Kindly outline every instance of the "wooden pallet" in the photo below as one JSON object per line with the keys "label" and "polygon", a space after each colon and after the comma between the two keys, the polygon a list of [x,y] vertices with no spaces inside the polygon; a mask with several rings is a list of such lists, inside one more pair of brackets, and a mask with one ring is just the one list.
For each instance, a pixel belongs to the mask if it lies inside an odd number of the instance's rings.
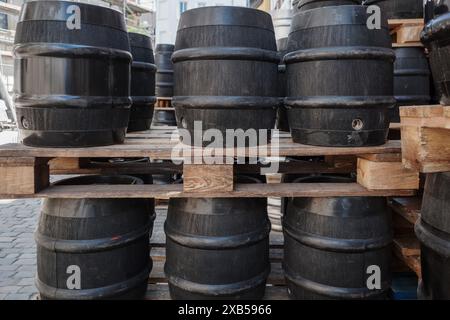
{"label": "wooden pallet", "polygon": [[393,219],[394,229],[394,254],[420,278],[421,278],[420,248],[420,244],[414,233],[414,224],[420,216],[421,198],[417,197],[411,197],[409,198],[396,198],[390,199],[389,204],[394,213]]}
{"label": "wooden pallet", "polygon": [[400,107],[401,124],[402,146],[403,163],[406,168],[424,173],[445,172],[450,170],[450,106],[431,105],[429,106],[420,106]]}
{"label": "wooden pallet", "polygon": [[393,47],[401,47],[422,46],[420,39],[420,35],[424,27],[424,23],[423,19],[389,19],[388,22],[393,45]]}
{"label": "wooden pallet", "polygon": [[[150,275],[147,291],[146,299],[151,300],[169,300],[170,296],[166,277],[164,273],[164,264],[166,259],[165,250],[165,236],[163,226],[166,217],[167,207],[160,207],[156,209],[157,216],[151,241],[151,255],[153,262],[153,268]],[[283,257],[283,234],[279,232],[271,232],[270,237],[270,252],[271,272],[268,278],[265,299],[268,300],[288,300],[288,295],[285,280],[281,264]]]}
{"label": "wooden pallet", "polygon": [[171,108],[172,106],[172,98],[170,97],[158,97],[155,106],[157,108]]}
{"label": "wooden pallet", "polygon": [[[337,159],[341,157],[357,157],[358,183],[341,184],[323,183],[286,184],[286,183],[256,185],[252,184],[238,184],[234,181],[236,172],[259,173],[260,165],[233,164],[233,157],[227,157],[225,164],[206,164],[197,156],[205,150],[198,148],[186,147],[185,152],[189,151],[192,156],[179,157],[185,162],[181,165],[166,164],[152,164],[146,169],[148,173],[158,173],[154,170],[182,170],[185,184],[167,185],[58,186],[49,186],[49,176],[51,172],[68,174],[93,173],[118,173],[110,168],[80,168],[81,158],[106,157],[149,157],[154,160],[171,160],[174,145],[179,144],[176,128],[164,127],[148,131],[129,134],[124,144],[104,147],[78,148],[39,148],[27,147],[20,144],[9,144],[0,146],[0,176],[4,177],[0,186],[0,197],[7,198],[21,197],[104,198],[136,198],[149,197],[153,198],[176,197],[278,197],[283,196],[306,197],[353,196],[411,196],[418,187],[419,180],[417,171],[404,169],[401,162],[401,154],[400,141],[390,141],[383,146],[354,148],[320,147],[295,144],[288,133],[279,133],[277,137],[279,142],[277,150],[269,146],[262,152],[260,148],[232,149],[214,149],[210,154],[237,154],[248,157],[306,157],[321,156]],[[312,168],[317,165],[327,172],[342,170],[348,170],[351,164],[347,163],[342,169],[343,162],[334,163],[299,165],[280,162],[280,173],[307,173],[314,172]],[[139,173],[128,168],[124,173]]]}

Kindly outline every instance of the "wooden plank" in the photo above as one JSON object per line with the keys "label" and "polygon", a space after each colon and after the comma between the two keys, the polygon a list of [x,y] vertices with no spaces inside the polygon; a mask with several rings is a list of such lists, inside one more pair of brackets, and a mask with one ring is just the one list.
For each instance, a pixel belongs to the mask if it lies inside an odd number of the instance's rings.
{"label": "wooden plank", "polygon": [[[145,298],[147,300],[171,300],[168,286],[165,282],[161,284],[149,284],[147,290]],[[287,300],[289,299],[286,286],[279,286],[267,285],[265,293],[264,300]]]}
{"label": "wooden plank", "polygon": [[362,158],[370,161],[377,162],[400,162],[402,161],[402,157],[401,153],[389,153],[387,154],[368,154],[358,155],[358,158]]}
{"label": "wooden plank", "polygon": [[405,253],[405,249],[401,247],[402,243],[398,244],[394,244],[394,254],[402,261],[413,271],[414,271],[420,280],[421,276],[421,268],[420,257],[419,255],[415,255],[409,256],[403,254],[404,251]]}
{"label": "wooden plank", "polygon": [[421,202],[421,198],[417,197],[409,197],[401,198],[398,197],[390,199],[389,204],[393,211],[401,216],[412,224],[414,225],[420,217]]}
{"label": "wooden plank", "polygon": [[413,236],[409,236],[411,237],[403,237],[395,238],[393,242],[394,242],[394,246],[396,246],[398,251],[402,254],[402,256],[408,257],[413,256],[419,256],[420,254],[420,244],[418,240]]}
{"label": "wooden plank", "polygon": [[400,189],[419,189],[419,173],[413,170],[404,168],[401,162],[383,162],[373,161],[361,158],[358,158],[357,171],[357,182],[369,190]]}
{"label": "wooden plank", "polygon": [[[41,148],[29,147],[19,144],[5,144],[0,146],[0,157],[44,157],[48,158],[61,157],[135,157],[149,157],[153,159],[168,160],[172,159],[174,155],[172,154],[173,148],[178,142],[169,139],[165,142],[153,143],[151,139],[144,139],[139,143],[136,141],[140,139],[126,139],[124,144],[110,146],[83,148]],[[315,156],[338,155],[378,154],[391,153],[401,153],[401,148],[400,141],[388,141],[385,145],[372,147],[360,147],[356,148],[344,147],[323,147],[303,145],[294,143],[291,138],[281,141],[278,147],[272,150],[270,145],[267,150],[267,156]],[[236,155],[238,151],[247,156],[257,156],[261,153],[258,148],[248,148],[244,150],[233,150]],[[228,152],[225,150],[219,149],[223,152]],[[185,150],[189,151],[189,147]]]}
{"label": "wooden plank", "polygon": [[12,196],[13,195],[32,195],[41,190],[49,186],[49,170],[47,162],[47,159],[38,159],[30,157],[12,158],[4,157],[0,157],[0,175],[2,183],[0,183],[0,194]]}
{"label": "wooden plank", "polygon": [[322,197],[345,196],[372,196],[376,197],[383,196],[414,196],[415,190],[369,190],[356,183],[350,183],[346,184],[338,183],[293,183],[291,184],[237,184],[234,191],[211,191],[207,193],[189,192],[183,192],[183,185],[104,185],[74,186],[51,186],[34,195],[37,198],[76,198],[80,199],[87,198],[157,198],[164,196],[178,198],[188,197],[201,198],[225,198],[271,197]]}
{"label": "wooden plank", "polygon": [[197,192],[201,193],[213,191],[221,192],[228,192],[233,191],[234,181],[234,165],[209,165],[203,164],[199,165],[185,164],[183,171],[184,188],[182,189],[186,192]]}

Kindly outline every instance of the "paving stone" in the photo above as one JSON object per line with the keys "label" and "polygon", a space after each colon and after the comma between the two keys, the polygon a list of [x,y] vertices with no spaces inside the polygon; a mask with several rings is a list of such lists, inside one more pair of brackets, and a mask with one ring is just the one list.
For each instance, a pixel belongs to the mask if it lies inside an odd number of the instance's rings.
{"label": "paving stone", "polygon": [[15,293],[13,294],[9,294],[3,299],[6,300],[29,300],[32,294],[28,293]]}

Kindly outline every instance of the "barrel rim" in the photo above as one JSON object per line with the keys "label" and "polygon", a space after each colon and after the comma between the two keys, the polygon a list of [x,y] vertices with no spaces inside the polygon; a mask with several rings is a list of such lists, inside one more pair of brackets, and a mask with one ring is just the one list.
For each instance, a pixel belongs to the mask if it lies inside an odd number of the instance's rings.
{"label": "barrel rim", "polygon": [[276,108],[282,105],[283,101],[281,97],[250,96],[174,96],[172,99],[172,104],[175,108],[210,109],[220,109],[224,108],[229,109],[249,109]]}
{"label": "barrel rim", "polygon": [[380,47],[358,46],[339,46],[337,47],[329,47],[305,49],[294,51],[289,53],[284,56],[283,61],[286,65],[301,62],[332,60],[386,60],[393,63],[395,59],[395,52],[393,49]]}
{"label": "barrel rim", "polygon": [[[337,5],[333,6],[320,7],[308,10],[301,11],[294,15],[291,26],[290,35],[300,31],[320,27],[328,27],[344,25],[364,25],[366,28],[368,15],[365,7],[361,5]],[[381,24],[381,29],[388,30],[389,28],[387,19],[382,19]],[[326,15],[331,15],[335,20],[328,19]],[[348,8],[352,8],[351,12],[349,12]],[[357,15],[358,12],[363,15]],[[313,16],[307,18],[304,16]],[[368,30],[372,32],[377,30]],[[317,15],[316,19],[312,18]]]}
{"label": "barrel rim", "polygon": [[266,62],[279,63],[281,59],[279,53],[275,51],[257,48],[245,47],[198,47],[196,48],[187,48],[178,50],[174,52],[171,59],[173,63],[196,60],[245,60]]}
{"label": "barrel rim", "polygon": [[420,241],[422,246],[423,245],[429,248],[441,255],[447,258],[450,258],[450,242],[446,239],[439,237],[438,232],[446,235],[450,240],[450,234],[435,228],[431,225],[427,223],[424,219],[420,218],[415,225],[415,233],[417,237]]}
{"label": "barrel rim", "polygon": [[[266,30],[274,33],[272,18],[270,14],[264,11],[257,9],[248,7],[226,6],[205,6],[184,11],[180,16],[179,23],[177,29],[177,31],[183,30],[191,28],[211,26],[242,26],[253,27]],[[248,22],[240,23],[232,22],[230,25],[231,16],[230,18],[230,13],[247,11],[259,16],[261,17],[255,21],[259,22],[251,26]],[[201,11],[212,11],[214,17],[205,17],[205,14]],[[218,14],[214,15],[214,11],[223,11],[227,10],[226,14]],[[184,20],[195,20],[187,22]],[[209,21],[205,18],[212,19]]]}
{"label": "barrel rim", "polygon": [[437,41],[444,41],[450,39],[450,33],[448,32],[450,28],[450,24],[448,22],[450,19],[450,12],[441,15],[429,21],[425,26],[420,35],[421,41],[424,45],[429,46],[432,42]]}
{"label": "barrel rim", "polygon": [[167,275],[169,284],[186,291],[208,296],[222,296],[237,295],[253,289],[258,286],[266,283],[268,275],[270,274],[270,264],[268,264],[263,272],[250,279],[246,279],[240,282],[224,284],[203,284],[184,279],[171,274],[167,262],[164,267],[165,274]]}
{"label": "barrel rim", "polygon": [[35,284],[39,292],[44,294],[47,297],[54,299],[63,299],[78,300],[106,298],[110,298],[121,295],[136,288],[141,282],[145,282],[147,284],[148,277],[153,265],[152,260],[150,259],[144,270],[131,278],[121,282],[97,288],[81,289],[75,290],[53,287],[45,283],[39,279],[39,275],[36,275]]}
{"label": "barrel rim", "polygon": [[366,287],[356,288],[349,288],[337,287],[325,284],[322,284],[309,279],[304,278],[297,274],[295,276],[294,274],[284,262],[283,267],[286,279],[293,284],[297,286],[301,287],[306,290],[320,295],[343,299],[354,299],[369,298],[381,295],[387,292],[390,288],[390,280],[381,282],[382,289],[372,290]]}
{"label": "barrel rim", "polygon": [[[88,183],[90,182],[100,181],[104,181],[108,184],[115,185],[123,184],[121,182],[126,182],[127,185],[132,185],[136,184],[140,185],[144,184],[143,180],[137,177],[129,175],[86,175],[84,176],[80,176],[64,179],[57,181],[52,184],[54,186],[77,185],[96,185],[96,183]],[[115,183],[115,181],[119,182],[120,183]],[[104,182],[100,184],[105,184]]]}
{"label": "barrel rim", "polygon": [[[67,22],[67,16],[63,17],[55,18],[49,15],[51,15],[52,10],[39,11],[45,16],[41,17],[36,17],[36,13],[35,6],[44,6],[48,4],[54,7],[65,8],[74,5],[80,7],[80,10],[98,10],[108,14],[110,19],[116,22],[120,21],[120,25],[99,23],[97,19],[91,19],[88,15],[88,20],[84,20],[86,15],[81,14],[81,24],[87,24],[106,27],[127,33],[126,24],[122,12],[113,8],[106,7],[82,2],[78,2],[55,0],[33,0],[24,2],[21,9],[18,20],[18,24],[30,21],[52,21]],[[33,10],[33,18],[26,19],[27,10]],[[66,15],[68,15],[65,10],[59,10]],[[97,14],[95,18],[98,18]]]}
{"label": "barrel rim", "polygon": [[289,97],[284,98],[284,104],[287,109],[294,108],[333,108],[337,107],[350,108],[370,107],[375,108],[388,108],[395,105],[396,101],[393,95],[391,96],[311,96]]}

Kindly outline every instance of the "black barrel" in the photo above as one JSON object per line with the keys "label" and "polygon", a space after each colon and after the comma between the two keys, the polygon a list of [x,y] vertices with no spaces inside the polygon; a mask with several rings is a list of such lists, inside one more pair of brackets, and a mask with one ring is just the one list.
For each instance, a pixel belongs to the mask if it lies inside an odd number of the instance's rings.
{"label": "black barrel", "polygon": [[418,296],[423,299],[450,300],[450,193],[450,172],[443,173],[429,174],[427,177],[423,199],[420,220],[416,223],[415,232],[421,243],[421,254],[422,280],[419,286]]}
{"label": "black barrel", "polygon": [[423,18],[423,0],[364,0],[363,3],[365,6],[375,5],[379,6],[383,15],[388,19],[404,19]]}
{"label": "black barrel", "polygon": [[390,108],[390,122],[400,122],[399,111],[398,106],[403,106],[422,105],[429,104],[431,100],[430,93],[430,73],[428,61],[423,48],[415,47],[407,47],[403,48],[395,48],[396,58],[394,65],[394,95],[397,102],[396,108]]}
{"label": "black barrel", "polygon": [[154,105],[156,101],[155,92],[155,77],[156,69],[151,41],[150,37],[136,33],[129,33],[130,46],[133,59],[131,70],[131,93],[132,103],[130,115],[130,119],[128,125],[128,132],[142,131],[150,129],[153,115]]}
{"label": "black barrel", "polygon": [[175,126],[177,125],[175,113],[175,110],[171,108],[155,108],[152,123],[153,126]]}
{"label": "black barrel", "polygon": [[[267,214],[267,198],[253,198],[245,199],[232,198],[216,199],[188,198],[180,199],[170,198],[167,219],[165,224],[166,240],[166,257],[165,272],[168,279],[171,297],[175,299],[260,299],[264,295],[266,280],[270,270],[269,257],[269,240],[270,224]],[[259,183],[255,178],[241,177],[238,179],[242,183]]]}
{"label": "black barrel", "polygon": [[[283,266],[290,296],[295,299],[381,299],[387,296],[391,281],[391,216],[386,204],[386,199],[382,197],[329,197],[327,198],[292,198],[288,200],[287,210],[283,220],[283,228],[285,241]],[[294,183],[316,183],[329,182],[333,183],[350,182],[351,180],[341,177],[323,176],[296,179]],[[369,289],[367,282],[372,283],[369,278],[373,273],[370,268],[374,266],[378,267],[380,272],[380,289]]]}
{"label": "black barrel", "polygon": [[297,9],[300,11],[304,11],[322,7],[332,6],[345,5],[356,5],[361,4],[361,0],[299,0],[297,3]]}
{"label": "black barrel", "polygon": [[[141,298],[145,295],[149,274],[152,267],[152,262],[149,256],[149,237],[152,232],[155,215],[153,199],[67,199],[51,198],[43,201],[39,223],[35,236],[37,247],[37,273],[36,286],[42,299],[74,299],[78,300],[93,299],[132,299]],[[118,184],[127,185],[144,183],[140,179],[128,176],[81,176],[60,181],[55,184],[60,186],[71,185],[111,185]]]}
{"label": "black barrel", "polygon": [[368,29],[367,24],[368,15],[364,6],[344,6],[324,7],[301,12],[294,16],[288,46],[289,53],[284,58],[287,68],[287,97],[284,102],[288,112],[289,123],[294,142],[312,145],[327,146],[349,146],[353,147],[381,145],[385,143],[388,132],[389,124],[387,113],[388,108],[395,105],[393,94],[393,63],[395,54],[391,47],[391,41],[386,20],[382,20],[382,29]]}
{"label": "black barrel", "polygon": [[145,170],[145,168],[151,165],[150,158],[142,158],[89,158],[87,163],[83,167],[100,169],[101,170],[109,171],[115,174],[125,172],[129,175],[131,175],[140,179],[146,184],[153,184],[153,179],[151,174],[142,174]]}
{"label": "black barrel", "polygon": [[[194,121],[201,121],[203,130],[197,129],[195,135],[199,136],[208,129],[216,129],[222,133],[225,145],[226,130],[247,129],[260,130],[270,130],[274,128],[277,108],[280,101],[278,96],[277,77],[279,60],[271,17],[268,13],[250,8],[218,6],[219,7],[205,7],[186,11],[181,14],[177,35],[173,59],[175,74],[175,94],[173,102],[176,112],[177,122],[179,129],[187,129],[191,136],[191,141],[183,140],[184,144],[192,144],[194,139]],[[258,139],[257,143],[268,143]],[[203,145],[209,145],[210,141],[205,141]]]}
{"label": "black barrel", "polygon": [[163,97],[167,98],[173,96],[173,89],[174,85],[173,74],[173,64],[171,60],[172,55],[174,51],[174,45],[170,44],[157,44],[155,52],[155,59],[157,68],[156,79],[156,93],[157,97]]}
{"label": "black barrel", "polygon": [[450,13],[449,11],[450,1],[444,0],[445,1],[434,2],[434,11],[431,12],[434,16],[425,26],[421,34],[421,42],[428,48],[431,71],[435,86],[435,90],[440,96],[440,103],[444,105],[450,105],[450,65],[448,57],[450,56]]}
{"label": "black barrel", "polygon": [[[30,146],[65,147],[82,147],[108,145],[123,142],[128,123],[131,103],[129,86],[131,58],[129,41],[123,16],[119,11],[87,4],[61,1],[33,1],[24,3],[20,15],[15,37],[14,56],[15,75],[14,90],[17,121],[23,143]],[[80,25],[73,23],[71,17],[80,17]]]}

